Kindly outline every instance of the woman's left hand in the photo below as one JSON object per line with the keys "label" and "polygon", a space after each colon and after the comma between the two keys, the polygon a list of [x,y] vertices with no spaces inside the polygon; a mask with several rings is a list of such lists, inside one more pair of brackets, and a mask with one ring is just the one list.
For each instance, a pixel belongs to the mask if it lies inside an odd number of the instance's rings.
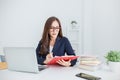
{"label": "woman's left hand", "polygon": [[67,61],[65,61],[62,59],[63,60],[58,60],[57,63],[63,66],[68,67],[71,65],[71,60]]}

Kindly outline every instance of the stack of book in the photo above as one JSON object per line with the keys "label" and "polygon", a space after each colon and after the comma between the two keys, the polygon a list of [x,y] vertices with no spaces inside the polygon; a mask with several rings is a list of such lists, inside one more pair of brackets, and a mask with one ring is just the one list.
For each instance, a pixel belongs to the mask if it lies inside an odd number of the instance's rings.
{"label": "stack of book", "polygon": [[5,61],[5,56],[1,55],[0,56],[0,70],[8,68],[7,67],[7,63]]}
{"label": "stack of book", "polygon": [[99,64],[101,63],[99,59],[97,57],[93,56],[81,56],[80,59],[80,63],[79,68],[87,70],[94,71],[99,68]]}

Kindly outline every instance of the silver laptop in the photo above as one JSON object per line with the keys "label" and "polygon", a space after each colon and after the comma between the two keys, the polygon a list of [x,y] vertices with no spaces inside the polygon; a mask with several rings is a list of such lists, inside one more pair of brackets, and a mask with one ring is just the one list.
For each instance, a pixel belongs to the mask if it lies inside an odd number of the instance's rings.
{"label": "silver laptop", "polygon": [[11,70],[19,71],[26,72],[31,72],[38,73],[38,72],[47,68],[48,67],[44,65],[40,65],[38,66],[36,54],[35,49],[32,47],[6,47],[4,48],[5,58],[8,65],[8,69]]}

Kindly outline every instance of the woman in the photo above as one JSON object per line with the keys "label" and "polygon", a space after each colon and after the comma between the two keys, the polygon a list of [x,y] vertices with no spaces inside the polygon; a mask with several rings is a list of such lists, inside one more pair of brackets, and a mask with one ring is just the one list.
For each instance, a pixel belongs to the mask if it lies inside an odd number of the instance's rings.
{"label": "woman", "polygon": [[[62,33],[62,29],[59,19],[55,17],[52,17],[48,18],[45,24],[43,33],[42,38],[39,43],[36,49],[37,58],[38,62],[38,64],[46,64],[55,56],[64,56],[65,54],[68,55],[75,55],[75,54],[68,39],[65,37],[63,37]],[[72,66],[76,64],[77,59],[73,60],[66,61],[62,60],[57,61],[58,64],[64,66],[69,67],[67,66]]]}

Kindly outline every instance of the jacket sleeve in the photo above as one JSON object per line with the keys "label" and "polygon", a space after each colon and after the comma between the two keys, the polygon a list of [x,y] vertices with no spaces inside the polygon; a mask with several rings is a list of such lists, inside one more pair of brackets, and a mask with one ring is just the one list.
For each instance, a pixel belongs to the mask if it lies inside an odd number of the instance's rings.
{"label": "jacket sleeve", "polygon": [[[65,48],[67,55],[75,55],[74,51],[68,39],[66,37],[65,41],[66,43],[65,44]],[[77,61],[77,59],[71,61],[71,66],[75,65]]]}
{"label": "jacket sleeve", "polygon": [[46,56],[44,55],[42,55],[39,53],[41,48],[41,44],[40,41],[36,49],[36,52],[38,64],[44,65],[44,63],[43,63],[46,58]]}

